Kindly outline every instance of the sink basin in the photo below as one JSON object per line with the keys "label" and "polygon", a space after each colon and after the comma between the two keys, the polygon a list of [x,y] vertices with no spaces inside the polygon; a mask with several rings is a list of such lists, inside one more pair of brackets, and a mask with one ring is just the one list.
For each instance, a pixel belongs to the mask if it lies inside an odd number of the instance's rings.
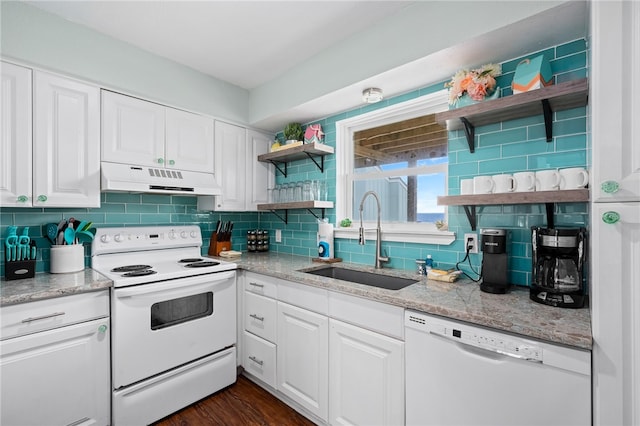
{"label": "sink basin", "polygon": [[328,277],[336,279],[392,290],[398,290],[418,282],[415,280],[391,276],[356,270],[328,266],[312,270],[300,271],[315,275]]}

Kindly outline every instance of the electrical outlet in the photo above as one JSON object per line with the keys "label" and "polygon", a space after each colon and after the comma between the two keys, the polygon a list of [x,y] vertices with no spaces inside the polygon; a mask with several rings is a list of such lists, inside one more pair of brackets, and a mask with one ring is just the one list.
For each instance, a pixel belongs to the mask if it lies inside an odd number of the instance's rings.
{"label": "electrical outlet", "polygon": [[275,242],[279,242],[278,243],[282,242],[282,230],[278,229],[276,229],[275,232]]}
{"label": "electrical outlet", "polygon": [[475,254],[473,253],[478,253],[479,249],[478,244],[478,238],[477,234],[473,233],[465,233],[464,235],[465,247],[465,251],[468,246],[472,247],[467,251],[470,253]]}

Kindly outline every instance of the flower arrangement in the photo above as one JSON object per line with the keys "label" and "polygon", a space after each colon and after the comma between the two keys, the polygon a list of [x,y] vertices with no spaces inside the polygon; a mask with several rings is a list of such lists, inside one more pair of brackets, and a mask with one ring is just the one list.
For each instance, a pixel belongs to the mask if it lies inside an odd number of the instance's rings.
{"label": "flower arrangement", "polygon": [[497,64],[487,64],[478,68],[470,70],[460,70],[453,76],[450,82],[445,83],[445,87],[449,87],[449,104],[455,105],[462,96],[466,93],[473,101],[482,101],[486,96],[491,95],[496,88],[496,82],[495,78],[501,74],[501,65]]}

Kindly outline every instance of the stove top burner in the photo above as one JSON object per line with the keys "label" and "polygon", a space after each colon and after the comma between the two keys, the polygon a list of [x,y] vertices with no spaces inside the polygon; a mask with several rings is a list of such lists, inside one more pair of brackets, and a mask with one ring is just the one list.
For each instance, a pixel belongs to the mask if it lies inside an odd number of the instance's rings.
{"label": "stove top burner", "polygon": [[110,272],[120,273],[121,272],[128,272],[137,271],[148,270],[152,267],[149,265],[127,265],[125,266],[117,267],[112,269]]}
{"label": "stove top burner", "polygon": [[187,258],[179,260],[179,263],[189,263],[200,262],[204,260],[201,258]]}
{"label": "stove top burner", "polygon": [[156,271],[149,269],[144,269],[142,270],[138,270],[130,272],[123,274],[124,277],[134,277],[150,275],[158,273]]}
{"label": "stove top burner", "polygon": [[198,261],[200,262],[186,264],[185,267],[194,268],[205,267],[209,267],[218,265],[221,263],[214,261]]}

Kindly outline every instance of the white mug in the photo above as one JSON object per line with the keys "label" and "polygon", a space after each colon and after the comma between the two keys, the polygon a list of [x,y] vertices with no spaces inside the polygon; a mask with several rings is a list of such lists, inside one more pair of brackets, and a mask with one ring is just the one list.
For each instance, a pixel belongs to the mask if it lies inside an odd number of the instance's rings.
{"label": "white mug", "polygon": [[558,190],[560,182],[560,174],[555,170],[544,170],[535,172],[536,180],[536,191],[549,191]]}
{"label": "white mug", "polygon": [[526,171],[522,172],[514,173],[513,176],[515,181],[514,182],[515,192],[530,192],[535,191],[536,184],[535,173],[533,172]]}
{"label": "white mug", "polygon": [[474,190],[474,184],[473,179],[463,179],[461,180],[460,181],[460,194],[462,195],[466,195],[473,194]]}
{"label": "white mug", "polygon": [[477,176],[473,178],[473,194],[488,194],[492,193],[495,185],[493,179],[489,176]]}
{"label": "white mug", "polygon": [[560,176],[560,181],[559,188],[562,190],[578,189],[583,188],[587,186],[589,181],[589,173],[583,168],[578,167],[574,168],[561,169],[559,172]]}
{"label": "white mug", "polygon": [[493,193],[504,193],[513,192],[515,189],[515,180],[513,176],[509,174],[502,174],[498,175],[491,176],[494,183],[494,188]]}

